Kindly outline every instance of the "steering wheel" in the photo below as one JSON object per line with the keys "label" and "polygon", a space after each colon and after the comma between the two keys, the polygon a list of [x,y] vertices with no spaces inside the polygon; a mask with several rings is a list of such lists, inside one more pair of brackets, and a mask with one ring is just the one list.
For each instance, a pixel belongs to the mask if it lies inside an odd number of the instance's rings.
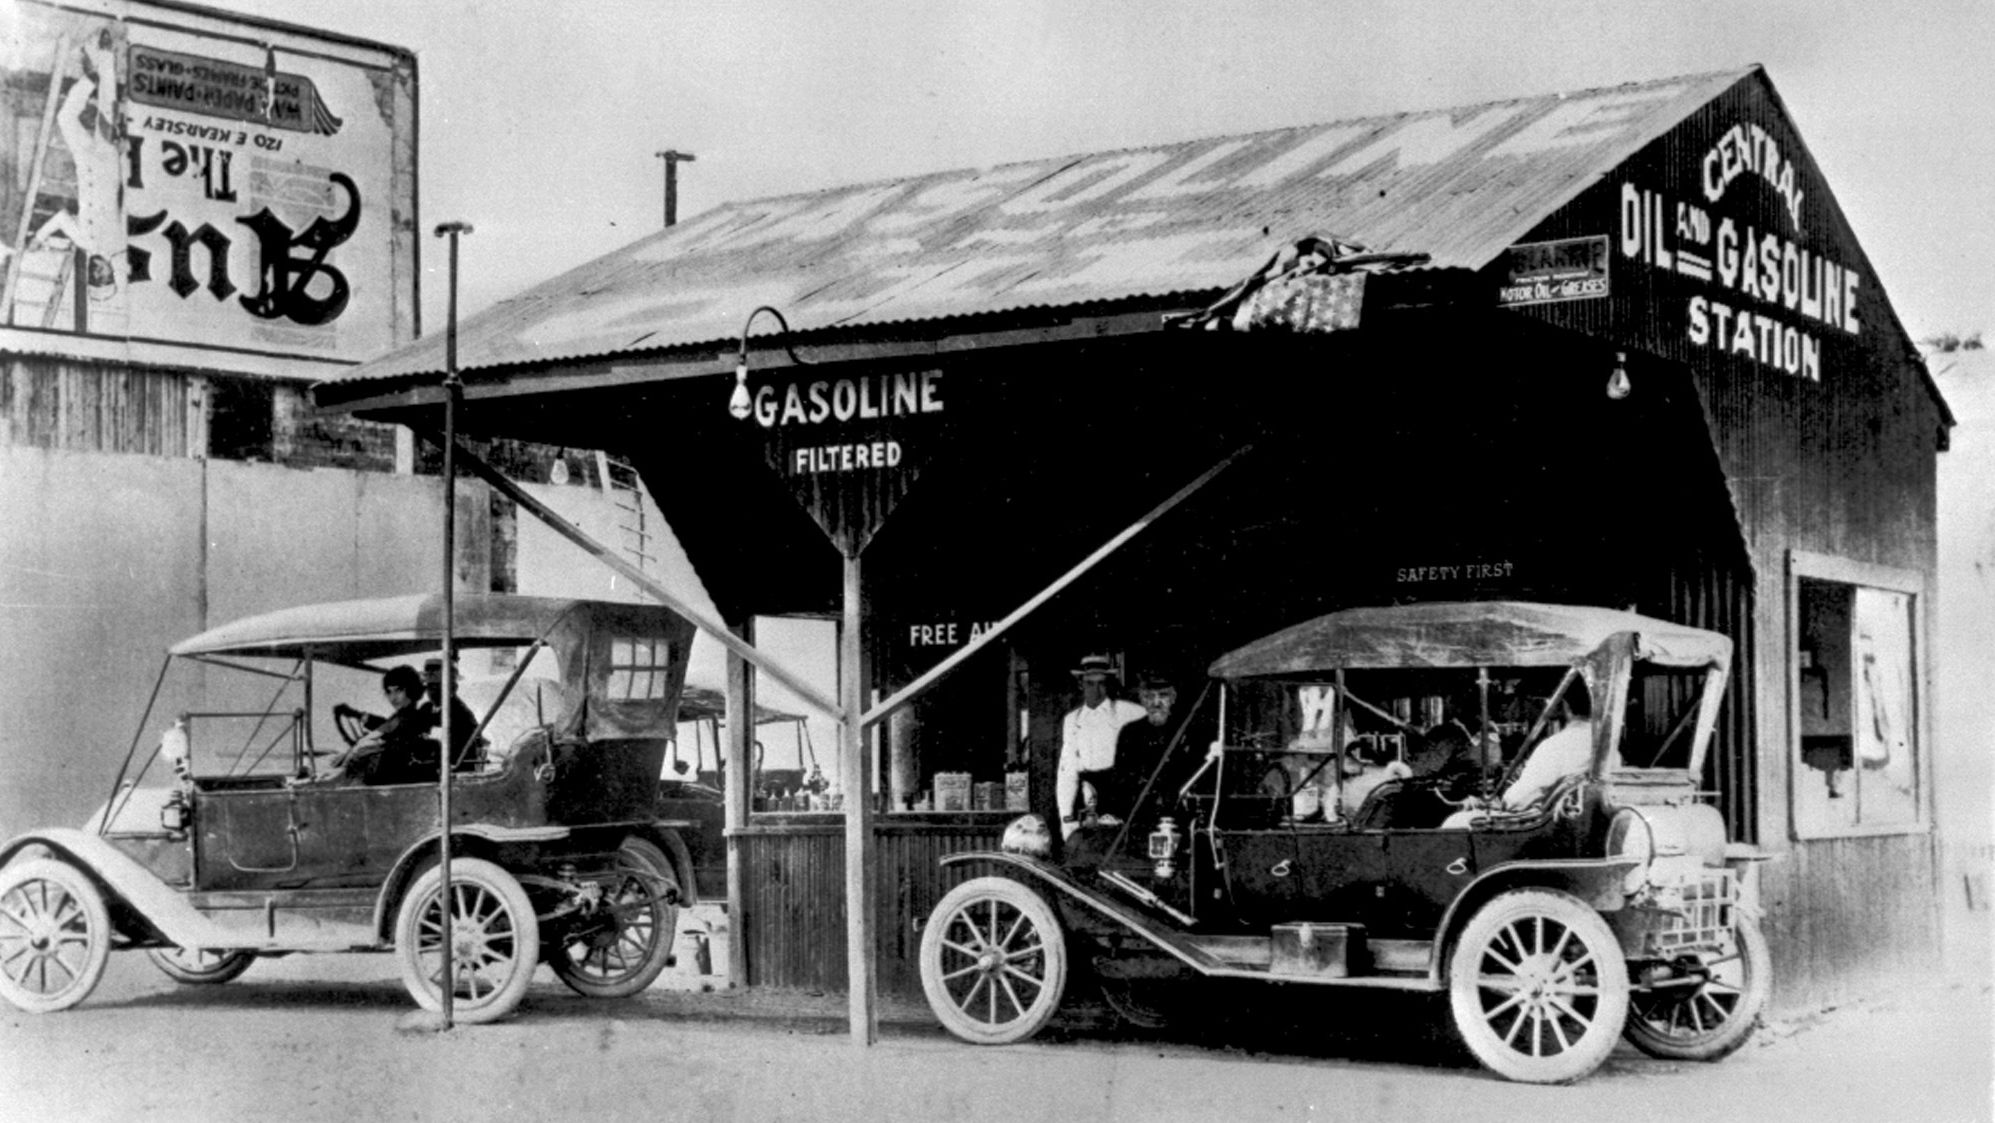
{"label": "steering wheel", "polygon": [[336,704],[332,711],[336,731],[349,748],[355,745],[368,730],[364,722],[365,713],[343,704]]}

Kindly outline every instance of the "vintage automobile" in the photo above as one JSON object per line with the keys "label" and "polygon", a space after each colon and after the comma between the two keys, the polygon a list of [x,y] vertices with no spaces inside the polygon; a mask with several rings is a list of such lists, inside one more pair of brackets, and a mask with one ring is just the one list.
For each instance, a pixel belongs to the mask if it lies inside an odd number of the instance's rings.
{"label": "vintage automobile", "polygon": [[650,606],[492,594],[455,598],[455,647],[514,667],[500,682],[458,692],[478,722],[453,767],[451,905],[441,907],[439,802],[433,755],[427,781],[368,783],[329,775],[331,730],[350,745],[365,734],[338,697],[377,698],[384,667],[420,664],[442,647],[442,598],[411,596],[302,606],[241,619],[174,644],[161,677],[190,666],[207,680],[190,698],[249,698],[224,678],[259,682],[256,705],[181,713],[136,770],[128,753],[104,805],[83,829],[36,829],[0,849],[0,994],[23,1011],[71,1008],[92,992],[113,949],[144,949],[164,972],[183,983],[224,983],[259,958],[299,952],[395,951],[405,986],[423,1008],[441,1008],[443,940],[451,941],[454,1017],[469,1024],[503,1017],[518,1005],[539,962],[585,997],[624,997],[645,989],[671,961],[678,909],[696,900],[691,863],[675,824],[655,815],[656,786],[684,676],[693,628],[676,614]]}
{"label": "vintage automobile", "polygon": [[925,922],[919,955],[924,992],[940,1021],[971,1043],[1016,1043],[1047,1025],[1075,976],[1093,978],[1113,1008],[1140,1025],[1168,1015],[1172,988],[1198,978],[1445,993],[1456,1031],[1479,1062],[1510,1080],[1559,1084],[1590,1074],[1622,1037],[1657,1057],[1711,1060],[1733,1052],[1751,1035],[1771,985],[1768,949],[1743,886],[1756,850],[1727,842],[1724,821],[1699,789],[1733,649],[1722,635],[1620,611],[1528,603],[1448,603],[1342,610],[1229,652],[1212,665],[1214,705],[1189,714],[1125,823],[1081,826],[1056,862],[1043,821],[1027,816],[1008,827],[1002,849],[944,857],[980,873],[947,892]]}

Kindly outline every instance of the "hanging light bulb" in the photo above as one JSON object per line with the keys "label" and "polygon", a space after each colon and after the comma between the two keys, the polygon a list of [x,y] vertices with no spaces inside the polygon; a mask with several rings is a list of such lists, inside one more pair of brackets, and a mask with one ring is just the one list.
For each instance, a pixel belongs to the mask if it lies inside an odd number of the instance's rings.
{"label": "hanging light bulb", "polygon": [[1624,400],[1631,393],[1632,385],[1625,367],[1626,352],[1617,352],[1615,364],[1606,387],[1607,396],[1613,400]]}
{"label": "hanging light bulb", "polygon": [[730,414],[738,420],[745,420],[751,413],[751,398],[747,384],[747,365],[745,361],[736,364],[736,382],[729,400],[728,407]]}

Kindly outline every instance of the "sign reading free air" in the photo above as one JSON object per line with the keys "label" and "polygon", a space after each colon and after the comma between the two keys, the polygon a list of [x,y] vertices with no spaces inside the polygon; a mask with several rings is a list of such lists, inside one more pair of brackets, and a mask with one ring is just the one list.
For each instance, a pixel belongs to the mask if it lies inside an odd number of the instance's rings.
{"label": "sign reading free air", "polygon": [[840,550],[856,556],[942,444],[948,401],[945,372],[933,369],[768,382],[752,387],[746,422],[761,433],[765,459]]}

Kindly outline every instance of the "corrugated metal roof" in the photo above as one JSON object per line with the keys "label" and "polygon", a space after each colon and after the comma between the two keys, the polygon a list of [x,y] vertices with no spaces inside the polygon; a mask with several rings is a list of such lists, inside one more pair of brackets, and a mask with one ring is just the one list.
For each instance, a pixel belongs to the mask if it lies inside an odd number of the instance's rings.
{"label": "corrugated metal roof", "polygon": [[[751,309],[767,303],[781,309],[795,332],[866,326],[1220,290],[1240,280],[1278,248],[1308,234],[1334,235],[1376,251],[1425,252],[1437,267],[1479,268],[1553,211],[1684,117],[1754,71],[1737,70],[1600,89],[912,177],[721,206],[505,300],[459,325],[459,365],[465,371],[733,341]],[[439,332],[338,376],[337,381],[440,373],[445,359]]]}

